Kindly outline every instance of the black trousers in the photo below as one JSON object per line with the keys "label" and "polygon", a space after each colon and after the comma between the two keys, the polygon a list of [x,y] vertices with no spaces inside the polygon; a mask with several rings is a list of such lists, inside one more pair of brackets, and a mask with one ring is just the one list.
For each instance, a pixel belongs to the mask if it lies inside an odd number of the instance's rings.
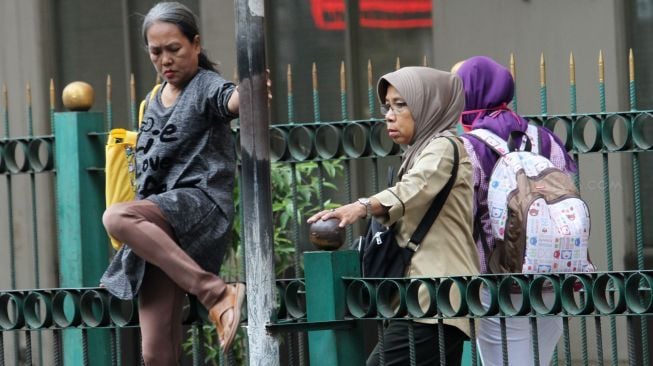
{"label": "black trousers", "polygon": [[[416,366],[436,366],[440,364],[438,324],[425,324],[408,321],[390,321],[384,332],[384,364],[388,366],[410,366],[409,327],[412,322],[413,328]],[[465,333],[453,326],[444,325],[445,353],[446,365],[461,365],[463,342],[468,339]],[[379,344],[377,344],[367,360],[366,366],[376,366],[381,365]]]}

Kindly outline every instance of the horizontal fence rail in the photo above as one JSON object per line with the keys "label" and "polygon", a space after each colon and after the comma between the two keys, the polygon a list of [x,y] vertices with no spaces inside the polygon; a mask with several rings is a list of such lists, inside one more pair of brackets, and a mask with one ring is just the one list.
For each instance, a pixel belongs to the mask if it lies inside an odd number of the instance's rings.
{"label": "horizontal fence rail", "polygon": [[[653,271],[626,271],[535,275],[513,274],[470,276],[456,276],[433,278],[377,278],[343,277],[347,295],[342,306],[348,310],[345,319],[374,319],[378,320],[402,318],[409,319],[471,317],[549,316],[554,315],[569,317],[586,316],[645,315],[653,313]],[[306,322],[305,284],[303,279],[278,281],[280,302],[277,323],[269,327],[283,329],[286,325],[293,326]],[[428,295],[429,303],[426,308],[419,304],[417,295],[422,288]],[[490,305],[482,305],[480,290],[486,288],[490,295]],[[465,300],[458,304],[452,304],[450,298],[452,291],[457,293]],[[542,301],[542,294],[553,293],[554,301],[548,305]],[[510,297],[514,294],[521,294],[524,300],[516,304]],[[312,325],[308,322],[305,329],[311,329]],[[317,326],[325,329],[324,323]]]}

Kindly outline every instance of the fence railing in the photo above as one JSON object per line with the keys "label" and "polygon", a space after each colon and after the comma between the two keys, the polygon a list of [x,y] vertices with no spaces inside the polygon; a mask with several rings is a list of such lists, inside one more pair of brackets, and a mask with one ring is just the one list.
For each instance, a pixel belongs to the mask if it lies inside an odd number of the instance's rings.
{"label": "fence railing", "polygon": [[[562,317],[564,329],[554,364],[649,364],[649,315],[653,309],[653,273],[647,270],[647,235],[643,197],[651,193],[641,189],[642,175],[649,174],[643,167],[653,148],[653,113],[636,109],[634,62],[631,55],[629,86],[630,111],[609,113],[605,108],[605,81],[599,71],[598,93],[600,109],[595,113],[577,114],[575,80],[571,71],[569,88],[570,114],[548,114],[546,72],[542,72],[540,114],[527,117],[531,123],[547,126],[559,135],[579,164],[578,187],[590,202],[593,224],[591,253],[602,272],[537,277],[517,275],[378,280],[360,278],[356,251],[310,252],[304,221],[311,209],[343,202],[378,191],[384,185],[386,167],[398,164],[401,148],[390,141],[376,111],[371,62],[368,74],[368,115],[373,117],[349,121],[344,67],[340,69],[341,88],[337,92],[342,119],[322,122],[316,67],[313,72],[313,121],[297,122],[292,91],[292,70],[288,68],[287,122],[270,126],[271,155],[274,193],[279,195],[273,209],[278,280],[278,314],[267,329],[284,337],[281,361],[284,365],[346,365],[363,363],[372,342],[383,341],[380,331],[385,320],[460,317],[471,321],[487,316]],[[106,114],[82,112],[55,113],[54,89],[51,85],[50,135],[35,136],[31,114],[31,99],[28,87],[25,137],[12,132],[8,108],[8,91],[4,87],[2,108],[4,135],[0,140],[0,203],[0,249],[6,254],[0,261],[0,324],[0,364],[136,364],[140,361],[136,303],[119,301],[95,286],[111,252],[100,219],[103,207],[103,147],[107,128],[113,126],[111,99],[107,100]],[[204,310],[190,298],[185,322],[189,327],[189,362],[200,365],[216,346],[205,347]],[[232,247],[225,269],[232,278],[243,278],[241,245]],[[417,308],[414,294],[423,286],[433,294],[429,309]],[[554,288],[555,304],[549,307],[539,300],[544,284]],[[511,303],[506,287],[520,287],[525,299],[520,305]],[[478,293],[483,287],[493,294],[490,308],[481,307]],[[245,352],[215,361],[224,364],[247,363]],[[446,302],[449,291],[458,291],[465,300],[459,308]],[[362,228],[349,227],[345,243],[353,243]],[[633,203],[613,208],[615,191]],[[614,221],[631,215],[630,227],[616,228]],[[474,341],[469,343],[468,363],[476,364]],[[615,261],[615,253],[633,254],[629,262]],[[135,121],[136,95],[132,96],[131,121]],[[242,236],[237,230],[248,223],[236,224],[236,244]],[[399,298],[399,308],[390,306],[391,298]],[[238,142],[239,128],[234,125],[234,135]]]}

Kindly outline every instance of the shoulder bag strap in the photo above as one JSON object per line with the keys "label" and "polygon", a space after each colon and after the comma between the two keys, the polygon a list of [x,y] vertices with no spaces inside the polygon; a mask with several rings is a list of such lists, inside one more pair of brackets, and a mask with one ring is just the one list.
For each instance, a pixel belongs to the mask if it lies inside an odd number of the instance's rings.
{"label": "shoulder bag strap", "polygon": [[150,93],[149,99],[146,99],[142,100],[139,106],[139,110],[138,121],[139,127],[142,122],[145,110],[147,106],[147,104],[153,100],[158,90],[161,86],[161,84],[156,84],[153,88]]}
{"label": "shoulder bag strap", "polygon": [[415,231],[408,242],[406,247],[415,253],[418,250],[421,242],[435,221],[445,203],[457,177],[459,162],[459,152],[458,147],[454,141],[450,137],[445,137],[454,146],[454,158],[451,175],[443,189],[436,195],[431,205],[418,225]]}

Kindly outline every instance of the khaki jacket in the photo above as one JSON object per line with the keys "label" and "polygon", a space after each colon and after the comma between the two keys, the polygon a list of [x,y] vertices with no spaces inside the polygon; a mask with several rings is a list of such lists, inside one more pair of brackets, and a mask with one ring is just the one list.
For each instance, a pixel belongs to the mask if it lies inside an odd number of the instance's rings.
{"label": "khaki jacket", "polygon": [[[460,160],[457,179],[443,208],[412,259],[406,275],[412,277],[436,277],[462,275],[475,275],[479,273],[479,261],[473,238],[473,195],[472,166],[462,142],[456,138]],[[453,146],[444,138],[435,138],[422,150],[413,165],[394,186],[373,196],[389,209],[386,216],[375,218],[387,227],[395,223],[396,239],[400,246],[405,246],[436,195],[442,190],[451,175],[453,160]],[[445,324],[456,326],[469,336],[469,320],[465,318],[445,320]],[[428,297],[424,288],[419,295],[421,306],[428,306]],[[461,299],[456,291],[452,291],[451,300],[456,309]],[[419,322],[434,323],[434,318]]]}

